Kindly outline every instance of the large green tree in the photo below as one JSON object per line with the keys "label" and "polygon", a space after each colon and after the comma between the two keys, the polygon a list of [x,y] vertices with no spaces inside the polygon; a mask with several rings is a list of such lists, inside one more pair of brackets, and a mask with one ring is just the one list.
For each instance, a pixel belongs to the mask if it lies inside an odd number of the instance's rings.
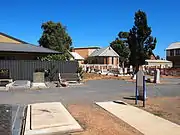
{"label": "large green tree", "polygon": [[124,65],[127,61],[128,63],[128,57],[129,59],[130,52],[127,42],[128,33],[126,32],[121,32],[118,34],[118,38],[117,38],[113,41],[110,43],[110,46],[117,52],[120,57],[119,56],[120,64],[121,62],[123,69],[124,67]]}
{"label": "large green tree", "polygon": [[131,52],[129,59],[130,63],[130,64],[134,66],[136,70],[136,73],[139,69],[139,65],[140,66],[144,64],[145,64],[145,60],[150,58],[150,55],[154,52],[152,52],[155,48],[157,40],[152,36],[151,35],[151,27],[148,26],[147,18],[146,13],[140,10],[135,13],[134,21],[134,25],[132,29],[130,29],[128,37],[128,42],[129,48]]}
{"label": "large green tree", "polygon": [[72,40],[71,38],[66,31],[66,27],[61,24],[60,22],[57,23],[50,21],[47,22],[42,24],[41,28],[43,29],[43,32],[41,37],[38,42],[39,42],[40,46],[41,46],[51,49],[61,52],[65,53],[67,49],[68,50],[69,50],[72,44]]}
{"label": "large green tree", "polygon": [[160,60],[160,56],[158,54],[156,57],[157,60]]}

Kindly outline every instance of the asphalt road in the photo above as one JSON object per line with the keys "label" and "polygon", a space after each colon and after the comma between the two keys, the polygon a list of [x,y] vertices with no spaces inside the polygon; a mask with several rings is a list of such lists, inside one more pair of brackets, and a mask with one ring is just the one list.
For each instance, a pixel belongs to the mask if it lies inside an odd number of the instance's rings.
{"label": "asphalt road", "polygon": [[[6,92],[0,91],[0,103],[3,104],[24,104],[40,102],[49,102],[56,101],[64,103],[62,104],[81,103],[90,103],[98,101],[118,100],[124,97],[127,97],[134,96],[135,90],[135,84],[131,82],[127,82],[122,80],[92,80],[94,81],[89,81],[84,84],[80,86],[74,86],[67,88],[55,88],[51,89],[35,90],[30,90],[26,91],[22,90],[17,90]],[[175,79],[177,83],[161,84],[156,85],[152,84],[147,85],[147,94],[149,97],[156,96],[180,96],[180,80]],[[172,82],[174,82],[173,79]]]}

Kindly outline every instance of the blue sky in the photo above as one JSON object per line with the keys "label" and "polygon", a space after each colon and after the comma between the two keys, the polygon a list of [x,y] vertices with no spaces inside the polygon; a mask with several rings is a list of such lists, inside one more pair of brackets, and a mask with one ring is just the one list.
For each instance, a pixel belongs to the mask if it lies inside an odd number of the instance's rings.
{"label": "blue sky", "polygon": [[51,20],[55,22],[60,22],[67,27],[69,35],[73,38],[73,46],[77,47],[92,46],[108,46],[111,41],[115,39],[119,31],[129,31],[130,27],[131,29],[133,25],[134,12],[140,9],[147,13],[149,26],[153,27],[152,28],[152,35],[157,37],[158,42],[156,48],[154,52],[162,57],[165,55],[164,49],[172,42],[180,41],[180,15],[179,0],[148,0],[150,1],[142,0],[2,0],[0,5],[1,5],[0,11],[1,11],[0,27],[0,31],[28,42],[34,44],[38,44],[38,40],[42,34],[41,25],[44,22]]}

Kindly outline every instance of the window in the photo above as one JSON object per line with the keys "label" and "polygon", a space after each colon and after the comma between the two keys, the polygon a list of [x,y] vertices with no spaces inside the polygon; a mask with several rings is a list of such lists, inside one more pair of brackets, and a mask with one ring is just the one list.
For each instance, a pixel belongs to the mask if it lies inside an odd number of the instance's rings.
{"label": "window", "polygon": [[112,57],[112,66],[114,63],[114,57]]}
{"label": "window", "polygon": [[177,49],[176,51],[176,55],[180,55],[180,49]]}
{"label": "window", "polygon": [[108,64],[108,57],[105,57],[105,63],[103,64]]}
{"label": "window", "polygon": [[170,56],[174,56],[174,50],[170,50]]}

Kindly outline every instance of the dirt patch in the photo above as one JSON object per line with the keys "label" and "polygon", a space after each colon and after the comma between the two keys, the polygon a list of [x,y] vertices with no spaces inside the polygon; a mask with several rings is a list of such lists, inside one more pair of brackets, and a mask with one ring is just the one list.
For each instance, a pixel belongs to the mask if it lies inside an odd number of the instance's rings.
{"label": "dirt patch", "polygon": [[85,73],[83,79],[84,81],[93,80],[98,80],[107,79],[105,80],[110,79],[112,79],[115,80],[113,79],[118,80],[132,80],[130,76],[116,76],[104,75],[92,73]]}
{"label": "dirt patch", "polygon": [[[146,102],[146,106],[144,109],[142,106],[142,101],[139,101],[138,105],[136,106],[147,111],[155,115],[166,119],[180,125],[180,97],[155,97],[153,98],[148,98]],[[126,102],[132,105],[135,105],[135,101],[133,100],[128,100],[122,99]]]}
{"label": "dirt patch", "polygon": [[174,78],[179,79],[180,77],[180,76],[175,76],[167,75],[169,76],[163,75],[161,75],[161,78],[166,78],[173,79]]}
{"label": "dirt patch", "polygon": [[95,105],[83,104],[79,105],[75,104],[77,105],[70,105],[69,104],[68,109],[73,116],[79,123],[83,128],[84,130],[83,132],[72,134],[75,135],[143,135],[138,131],[121,120],[97,106]]}

